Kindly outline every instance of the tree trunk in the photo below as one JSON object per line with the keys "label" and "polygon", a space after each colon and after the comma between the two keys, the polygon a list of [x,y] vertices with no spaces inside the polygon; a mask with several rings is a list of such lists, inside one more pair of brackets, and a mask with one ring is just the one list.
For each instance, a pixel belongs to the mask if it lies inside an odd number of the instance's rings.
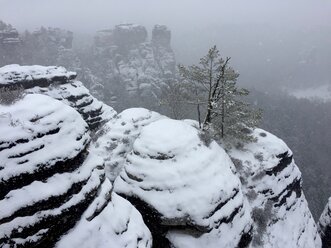
{"label": "tree trunk", "polygon": [[200,108],[200,104],[197,104],[198,119],[199,123],[199,127],[201,130],[201,118],[200,115],[201,117]]}

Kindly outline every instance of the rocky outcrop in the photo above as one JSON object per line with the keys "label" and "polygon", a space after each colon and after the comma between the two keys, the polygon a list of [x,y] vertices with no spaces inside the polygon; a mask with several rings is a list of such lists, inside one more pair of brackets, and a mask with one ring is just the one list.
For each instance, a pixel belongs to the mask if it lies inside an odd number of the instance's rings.
{"label": "rocky outcrop", "polygon": [[159,119],[166,118],[155,112],[141,108],[132,108],[123,111],[110,121],[105,124],[101,130],[96,133],[93,144],[91,146],[91,152],[98,155],[104,159],[107,177],[113,182],[122,169],[127,156],[131,151],[134,142],[140,133],[143,127]]}
{"label": "rocky outcrop", "polygon": [[5,23],[0,20],[0,66],[1,66],[12,63],[16,63],[20,61],[19,50],[19,49],[21,45],[21,40],[19,37],[18,31],[10,25]]}
{"label": "rocky outcrop", "polygon": [[234,174],[234,168],[230,159],[223,149],[214,142],[207,139],[196,129],[183,121],[164,119],[152,123],[142,129],[140,134],[133,144],[132,152],[126,157],[124,168],[114,183],[114,188],[116,192],[127,199],[142,213],[143,217],[153,236],[153,247],[245,247],[249,244],[251,227],[250,209],[242,194],[240,181]]}
{"label": "rocky outcrop", "polygon": [[79,73],[78,78],[83,81],[85,86],[100,100],[121,110],[137,106],[148,107],[158,111],[159,105],[158,95],[160,96],[164,81],[173,78],[176,73],[176,67],[175,56],[170,44],[171,38],[171,33],[167,27],[160,25],[156,25],[149,40],[146,28],[136,24],[124,24],[118,25],[113,28],[97,32],[94,42],[90,49],[84,48],[84,52],[80,53],[72,47],[73,39],[73,32],[57,28],[41,28],[33,32],[27,31],[20,35],[15,28],[0,22],[0,66],[11,64],[24,64],[33,65],[37,64],[48,65],[59,65]]}
{"label": "rocky outcrop", "polygon": [[[239,248],[246,247],[298,247],[302,248],[321,247],[322,243],[302,190],[301,174],[294,161],[292,152],[282,140],[261,129],[254,130],[253,135],[257,141],[235,148],[227,148],[227,152],[208,136],[197,128],[194,121],[176,121],[143,108],[128,109],[118,114],[110,107],[95,99],[76,77],[76,73],[68,71],[62,67],[25,66],[11,65],[0,68],[0,247],[56,247],[60,248],[75,247],[164,247],[180,248],[209,247]],[[330,203],[320,218],[319,229],[325,247],[329,247]],[[154,39],[166,46],[168,34],[165,28],[159,27]],[[94,132],[90,140],[90,130]],[[114,193],[111,185],[114,180]]]}
{"label": "rocky outcrop", "polygon": [[57,28],[46,28],[42,27],[34,32],[25,31],[24,33],[20,33],[13,27],[0,21],[0,66],[11,64],[20,64],[33,65],[37,64],[48,65],[61,65],[71,70],[78,71],[81,76],[89,69],[83,66],[76,51],[72,48],[73,36],[73,32]]}
{"label": "rocky outcrop", "polygon": [[55,45],[58,47],[63,46],[61,47],[68,48],[72,48],[73,34],[71,31],[65,30],[58,28],[50,28],[52,27],[47,28],[41,27],[41,28],[33,32],[33,35],[35,39],[35,42],[42,42],[44,47],[53,47],[51,46]]}
{"label": "rocky outcrop", "polygon": [[235,165],[242,183],[244,192],[252,208],[252,214],[254,225],[252,247],[321,247],[321,241],[317,231],[316,225],[308,208],[308,205],[302,190],[301,174],[293,159],[293,155],[291,151],[283,141],[271,134],[261,129],[256,129],[253,134],[257,142],[244,145],[242,149],[231,149],[229,153]]}
{"label": "rocky outcrop", "polygon": [[[69,31],[57,28],[46,28],[42,27],[34,32],[25,32],[22,36],[22,45],[23,47],[21,55],[23,59],[24,64],[28,64],[57,65],[61,56],[63,57],[66,53],[70,53],[72,48],[73,33]],[[75,62],[72,60],[71,64]]]}
{"label": "rocky outcrop", "polygon": [[111,192],[111,184],[105,176],[103,168],[103,159],[88,152],[90,138],[87,124],[74,109],[62,103],[47,96],[36,94],[29,94],[9,106],[0,105],[0,247],[7,247],[101,247],[108,247],[107,244],[118,244],[118,247],[151,247],[150,233],[143,222],[141,216],[133,206],[125,200]]}
{"label": "rocky outcrop", "polygon": [[[93,51],[93,55],[95,58],[94,63],[90,66],[96,75],[101,78],[105,87],[110,89],[118,96],[126,96],[124,101],[120,98],[117,99],[117,106],[121,109],[136,105],[143,106],[151,106],[153,103],[152,99],[157,102],[155,98],[159,93],[161,85],[163,84],[164,80],[175,76],[175,57],[170,45],[170,31],[164,26],[157,25],[153,30],[151,42],[147,40],[147,31],[143,26],[132,24],[122,24],[117,26],[113,29],[99,31],[96,36]],[[150,102],[145,102],[147,98]]]}
{"label": "rocky outcrop", "polygon": [[71,228],[97,194],[99,186],[105,178],[102,173],[102,160],[87,159],[87,145],[89,141],[88,127],[76,111],[65,105],[48,97],[40,95],[29,95],[12,106],[0,106],[1,129],[0,154],[1,159],[0,180],[0,214],[0,243],[2,248],[5,244],[15,247],[33,246],[50,247],[55,243],[59,236]]}
{"label": "rocky outcrop", "polygon": [[0,43],[2,46],[8,44],[15,44],[20,43],[19,34],[18,36],[18,31],[10,25],[7,24],[1,21],[0,22]]}
{"label": "rocky outcrop", "polygon": [[155,25],[152,31],[152,44],[155,46],[159,46],[168,47],[170,48],[171,37],[171,33],[169,29],[166,26],[162,25]]}
{"label": "rocky outcrop", "polygon": [[330,248],[331,246],[331,198],[329,198],[327,205],[326,205],[324,210],[321,215],[319,221],[318,229],[321,236],[322,242],[322,247],[325,248]]}
{"label": "rocky outcrop", "polygon": [[[109,187],[101,190],[106,197],[100,197],[92,203],[76,226],[67,234],[63,236],[56,246],[56,248],[69,248],[73,247],[88,248],[101,248],[116,247],[120,248],[124,247],[133,248],[148,248],[152,247],[152,238],[150,232],[143,222],[141,214],[126,200],[114,193],[109,194]],[[100,211],[102,207],[106,204],[106,200],[110,202]]]}
{"label": "rocky outcrop", "polygon": [[22,87],[26,92],[44,94],[52,97],[63,102],[77,110],[88,124],[91,130],[95,130],[97,129],[106,122],[114,117],[116,113],[112,108],[102,103],[92,96],[82,83],[76,80],[76,73],[68,71],[62,67],[51,66],[47,67],[41,66],[29,66],[10,65],[0,68],[0,88],[13,88]]}

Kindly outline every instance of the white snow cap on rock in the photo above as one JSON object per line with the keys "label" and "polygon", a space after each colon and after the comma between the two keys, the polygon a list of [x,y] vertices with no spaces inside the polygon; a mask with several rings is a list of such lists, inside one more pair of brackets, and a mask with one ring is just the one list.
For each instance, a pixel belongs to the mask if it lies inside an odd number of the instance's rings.
{"label": "white snow cap on rock", "polygon": [[14,89],[16,88],[11,86],[18,86],[24,88],[26,93],[39,94],[47,95],[55,99],[59,100],[77,110],[88,124],[91,131],[96,131],[106,122],[112,119],[116,114],[113,108],[99,101],[91,95],[89,91],[80,81],[74,80],[76,77],[76,72],[67,71],[64,67],[58,66],[45,66],[35,65],[31,66],[9,65],[0,68],[0,88],[9,88],[8,90]]}
{"label": "white snow cap on rock", "polygon": [[29,94],[11,105],[0,105],[0,247],[24,246],[53,247],[57,241],[60,248],[80,247],[85,248],[127,247],[134,248],[150,248],[152,244],[151,235],[140,214],[129,202],[112,192],[112,186],[110,182],[105,176],[103,159],[92,153],[88,153],[88,146],[90,138],[87,124],[77,111],[63,103],[48,96],[36,94]]}
{"label": "white snow cap on rock", "polygon": [[105,168],[108,178],[113,182],[120,172],[125,161],[127,155],[132,149],[132,145],[143,127],[157,120],[167,118],[155,112],[142,108],[131,108],[125,110],[112,119],[111,121],[107,122],[97,135],[100,136],[91,146],[90,151],[104,158],[105,162]]}
{"label": "white snow cap on rock", "polygon": [[63,236],[56,246],[56,248],[69,248],[73,247],[86,248],[111,248],[109,247],[120,248],[124,247],[131,248],[150,248],[152,245],[152,238],[150,232],[144,223],[140,213],[126,200],[119,196],[115,193],[111,193],[111,200],[101,213],[91,220],[89,220],[90,215],[95,211],[95,209],[105,204],[105,200],[102,196],[109,194],[111,191],[111,183],[107,179],[101,190],[100,196],[94,201],[84,214],[81,219],[73,229]]}
{"label": "white snow cap on rock", "polygon": [[0,158],[1,156],[0,166],[5,168],[0,170],[0,181],[5,180],[23,173],[32,173],[40,167],[40,165],[50,166],[54,165],[57,161],[73,158],[84,149],[90,138],[87,124],[75,110],[64,104],[47,96],[36,94],[31,95],[27,95],[13,105],[5,106],[0,104]]}
{"label": "white snow cap on rock", "polygon": [[[230,159],[223,149],[214,142],[207,144],[202,139],[198,130],[183,121],[164,119],[152,123],[143,128],[139,136],[134,143],[132,152],[128,156],[124,168],[115,182],[114,188],[117,193],[130,197],[138,198],[156,210],[162,217],[161,225],[169,225],[175,229],[166,236],[175,247],[236,247],[240,241],[242,235],[250,230],[250,210],[245,201],[241,191],[241,184],[239,178],[234,175],[231,169],[232,163]],[[184,232],[176,232],[176,226],[192,227],[202,232],[200,237],[194,237]]]}
{"label": "white snow cap on rock", "polygon": [[74,79],[78,75],[74,72],[67,71],[64,67],[58,66],[42,66],[38,65],[26,66],[21,66],[17,64],[11,64],[13,65],[8,65],[0,68],[0,85],[6,85],[13,84],[17,82],[26,81],[30,81],[42,79],[46,79],[51,81],[52,79],[60,77],[70,79]]}
{"label": "white snow cap on rock", "polygon": [[92,96],[87,88],[85,88],[82,82],[75,80],[64,84],[58,85],[52,85],[48,87],[42,87],[36,86],[32,88],[25,90],[29,93],[38,94],[42,94],[47,95],[55,99],[59,100],[68,105],[72,107],[78,111],[89,125],[91,130],[94,130],[98,128],[105,122],[112,119],[116,116],[116,111],[111,107],[98,100]]}
{"label": "white snow cap on rock", "polygon": [[314,248],[321,247],[321,241],[317,232],[317,228],[302,190],[301,179],[301,174],[292,157],[292,152],[285,143],[285,142],[274,135],[261,129],[255,129],[253,135],[258,141],[247,144],[241,149],[232,149],[228,152],[235,164],[239,175],[241,179],[245,196],[247,197],[252,208],[252,215],[254,222],[253,240],[250,247],[279,248],[287,247]]}

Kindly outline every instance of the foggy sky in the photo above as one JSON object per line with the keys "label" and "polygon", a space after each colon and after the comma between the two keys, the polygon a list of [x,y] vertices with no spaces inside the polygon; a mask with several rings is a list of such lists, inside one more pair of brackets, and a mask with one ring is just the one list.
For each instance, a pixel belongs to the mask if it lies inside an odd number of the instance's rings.
{"label": "foggy sky", "polygon": [[21,31],[40,27],[41,25],[46,26],[54,26],[82,32],[93,32],[100,29],[112,27],[114,24],[123,23],[137,23],[149,26],[153,24],[165,24],[169,26],[173,29],[187,27],[202,27],[220,23],[232,23],[245,25],[249,23],[263,23],[282,26],[306,26],[310,27],[327,26],[331,27],[331,1],[327,0],[92,0],[0,0],[0,19],[13,25]]}
{"label": "foggy sky", "polygon": [[0,0],[0,20],[11,24],[21,32],[27,29],[31,31],[40,27],[60,27],[74,32],[74,42],[81,41],[76,34],[87,34],[94,35],[97,30],[111,28],[120,23],[136,23],[146,26],[149,31],[154,24],[163,24],[168,26],[172,32],[172,45],[178,62],[189,64],[195,63],[215,43],[221,51],[222,55],[232,57],[232,64],[241,74],[241,81],[251,84],[296,84],[315,85],[327,83],[331,84],[331,73],[330,69],[331,59],[331,0]]}

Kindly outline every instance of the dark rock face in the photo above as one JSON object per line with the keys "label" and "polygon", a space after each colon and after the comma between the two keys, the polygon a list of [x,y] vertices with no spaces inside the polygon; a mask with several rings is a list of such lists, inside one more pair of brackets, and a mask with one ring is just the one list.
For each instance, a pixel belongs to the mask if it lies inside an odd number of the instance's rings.
{"label": "dark rock face", "polygon": [[330,248],[331,246],[331,198],[329,198],[329,200],[319,220],[318,227],[319,232],[321,236],[322,242],[322,247],[325,248]]}
{"label": "dark rock face", "polygon": [[22,55],[24,64],[35,64],[50,65],[59,64],[59,58],[67,51],[69,52],[72,47],[73,33],[69,31],[56,28],[45,28],[43,27],[38,30],[31,33],[26,31],[22,36],[23,47],[22,51]]}
{"label": "dark rock face", "polygon": [[126,201],[111,191],[113,185],[105,178],[103,159],[88,152],[88,147],[90,140],[88,125],[74,109],[50,97],[38,94],[29,94],[11,105],[0,105],[0,247],[59,247],[63,248],[76,247],[106,247],[103,245],[114,245],[118,247],[147,248],[151,246],[151,239],[150,234],[143,222],[140,214]]}
{"label": "dark rock face", "polygon": [[142,129],[140,134],[133,144],[133,151],[127,155],[124,167],[114,184],[115,191],[128,200],[140,211],[153,236],[153,247],[201,247],[205,246],[212,247],[244,247],[249,246],[251,226],[250,210],[241,191],[240,181],[233,173],[233,166],[231,160],[222,149],[214,141],[207,147],[200,138],[196,129],[185,122],[166,119],[153,122]]}
{"label": "dark rock face", "polygon": [[171,33],[165,26],[156,25],[153,30],[149,41],[146,28],[140,25],[132,24],[120,24],[111,29],[99,31],[96,36],[93,45],[82,53],[78,52],[72,48],[73,32],[57,28],[41,28],[34,32],[27,31],[19,35],[17,31],[9,25],[2,24],[0,30],[0,67],[8,64],[45,65],[59,65],[71,70],[78,72],[78,77],[95,97],[120,110],[136,106],[147,107],[157,111],[159,109],[158,98],[161,94],[161,89],[164,85],[164,81],[174,78],[176,73],[176,67],[175,56],[170,45]]}
{"label": "dark rock face", "polygon": [[10,25],[7,24],[1,21],[0,22],[0,38],[1,44],[6,44],[19,42],[18,34],[17,30]]}
{"label": "dark rock face", "polygon": [[155,26],[152,31],[152,44],[156,46],[159,46],[170,47],[171,36],[171,32],[166,26],[162,25],[155,25]]}
{"label": "dark rock face", "polygon": [[105,89],[110,89],[114,95],[119,96],[115,104],[117,108],[122,110],[126,108],[135,106],[150,107],[158,101],[156,98],[160,92],[160,88],[165,80],[175,76],[176,70],[175,56],[170,46],[170,33],[165,26],[157,26],[154,28],[152,41],[147,41],[147,33],[145,28],[139,25],[130,24],[116,25],[114,29],[99,31],[96,36],[92,55],[95,59],[91,61],[90,67],[96,76],[101,79]]}
{"label": "dark rock face", "polygon": [[95,44],[97,47],[112,46],[116,46],[122,48],[119,50],[123,51],[131,49],[131,48],[147,41],[147,32],[146,28],[140,25],[132,24],[119,24],[121,25],[116,25],[114,29],[110,29],[99,31],[95,39]]}
{"label": "dark rock face", "polygon": [[73,34],[71,31],[69,31],[57,28],[43,28],[43,27],[38,30],[33,32],[33,34],[37,42],[41,42],[42,41],[44,46],[49,46],[52,44],[56,45],[58,47],[62,46],[65,48],[72,48]]}
{"label": "dark rock face", "polygon": [[104,104],[93,97],[81,82],[75,80],[76,76],[76,73],[68,71],[62,67],[51,66],[47,67],[39,66],[27,66],[11,65],[0,68],[0,88],[8,88],[23,87],[26,92],[44,94],[52,97],[63,102],[77,110],[88,124],[91,130],[93,131],[97,129],[106,122],[115,116],[116,112],[110,107]]}
{"label": "dark rock face", "polygon": [[19,50],[21,45],[21,40],[19,37],[18,31],[10,25],[9,25],[5,23],[0,20],[0,66],[2,66],[8,64],[20,62]]}
{"label": "dark rock face", "polygon": [[252,208],[252,215],[254,223],[252,246],[257,247],[321,247],[321,242],[317,231],[317,227],[308,208],[308,204],[302,191],[301,178],[301,173],[294,162],[292,152],[283,141],[271,134],[260,129],[256,129],[253,134],[257,139],[257,143],[252,143],[245,146],[240,150],[232,149],[229,153],[235,165],[242,183],[244,193],[248,200]]}
{"label": "dark rock face", "polygon": [[[69,31],[57,28],[45,28],[43,27],[31,33],[27,31],[21,34],[19,34],[17,30],[10,25],[8,25],[0,21],[0,67],[9,64],[28,64],[32,65],[36,64],[51,65],[58,64],[65,66],[74,66],[77,56],[75,56],[72,50],[73,33]],[[72,61],[66,61],[69,57]]]}
{"label": "dark rock face", "polygon": [[112,33],[112,38],[113,44],[119,47],[123,51],[128,50],[134,46],[136,46],[146,41],[147,39],[147,31],[144,27],[140,25],[128,24],[120,24],[122,25],[117,25],[114,29]]}

